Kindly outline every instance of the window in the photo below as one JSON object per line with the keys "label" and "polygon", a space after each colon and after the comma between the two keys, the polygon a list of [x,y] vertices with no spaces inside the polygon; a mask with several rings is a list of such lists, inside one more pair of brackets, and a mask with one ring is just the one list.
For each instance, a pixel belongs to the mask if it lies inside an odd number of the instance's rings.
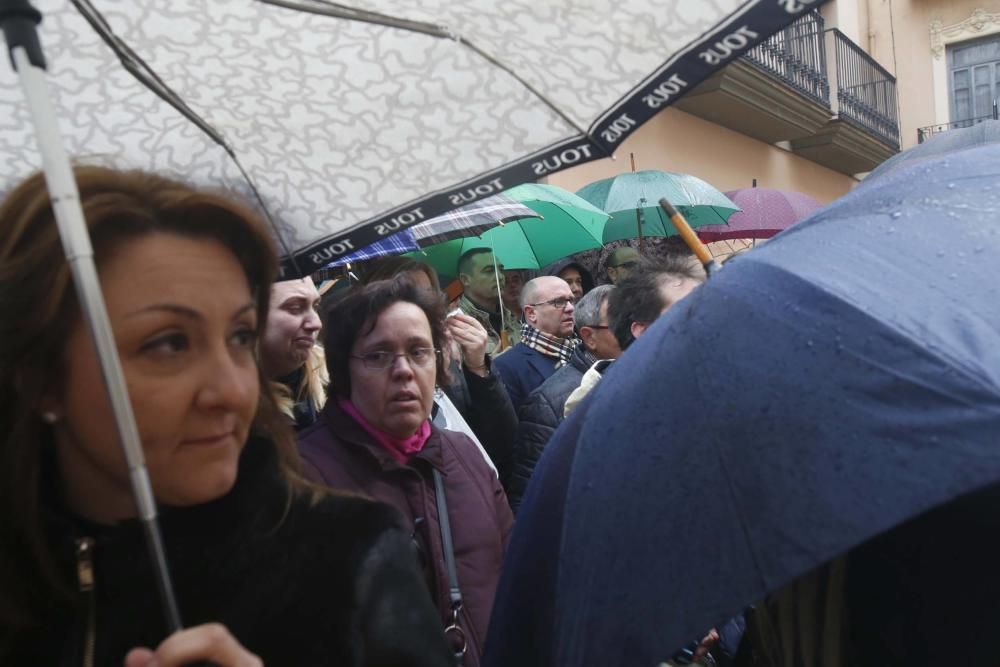
{"label": "window", "polygon": [[996,113],[995,105],[1000,93],[1000,34],[983,39],[961,43],[948,47],[948,57],[950,72],[951,94],[951,113],[953,124],[957,127],[967,126],[986,118],[994,118]]}

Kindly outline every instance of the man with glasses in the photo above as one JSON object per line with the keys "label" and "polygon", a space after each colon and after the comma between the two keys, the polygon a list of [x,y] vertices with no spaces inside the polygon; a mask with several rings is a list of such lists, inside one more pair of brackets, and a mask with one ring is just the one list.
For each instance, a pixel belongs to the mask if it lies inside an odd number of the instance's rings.
{"label": "man with glasses", "polygon": [[[608,303],[608,321],[611,331],[623,352],[652,325],[652,322],[705,281],[705,272],[689,255],[673,254],[661,259],[643,259],[634,272],[617,286]],[[599,381],[607,365],[595,364],[582,378],[579,386],[566,401],[563,415],[567,417]]]}
{"label": "man with glasses", "polygon": [[520,302],[524,320],[521,331],[521,342],[493,361],[493,368],[504,384],[515,410],[519,409],[526,396],[557,370],[568,363],[573,353],[576,343],[573,333],[574,296],[568,284],[562,279],[552,276],[543,276],[527,282],[521,291]]}
{"label": "man with glasses", "polygon": [[568,397],[580,385],[583,375],[600,360],[616,359],[622,352],[608,324],[608,299],[615,286],[603,285],[590,291],[575,304],[574,319],[580,340],[568,364],[558,370],[528,395],[519,412],[519,423],[513,449],[513,469],[508,487],[508,496],[512,509],[516,512],[535,466],[551,435],[563,420],[564,406]]}
{"label": "man with glasses", "polygon": [[606,263],[608,279],[612,284],[617,285],[621,283],[637,265],[640,260],[639,252],[630,246],[624,246],[616,249],[609,255]]}

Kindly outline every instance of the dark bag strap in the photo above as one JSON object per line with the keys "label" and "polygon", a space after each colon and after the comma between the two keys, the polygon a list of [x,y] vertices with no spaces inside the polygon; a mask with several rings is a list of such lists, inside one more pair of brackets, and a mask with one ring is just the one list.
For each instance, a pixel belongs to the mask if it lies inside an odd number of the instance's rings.
{"label": "dark bag strap", "polygon": [[445,634],[448,639],[452,643],[456,665],[461,665],[467,649],[467,640],[464,632],[458,623],[459,612],[462,607],[462,597],[458,580],[450,522],[445,495],[444,484],[441,474],[437,469],[433,468],[437,509],[442,542],[442,546],[449,582],[449,594],[451,602],[452,617],[451,624],[445,628]]}

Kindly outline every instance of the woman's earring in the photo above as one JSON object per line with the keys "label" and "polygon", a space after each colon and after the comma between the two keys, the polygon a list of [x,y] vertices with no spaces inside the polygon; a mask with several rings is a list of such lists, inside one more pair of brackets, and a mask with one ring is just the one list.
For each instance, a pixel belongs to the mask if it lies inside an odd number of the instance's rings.
{"label": "woman's earring", "polygon": [[59,419],[59,415],[53,411],[45,411],[41,413],[41,415],[43,421],[48,424],[55,424]]}

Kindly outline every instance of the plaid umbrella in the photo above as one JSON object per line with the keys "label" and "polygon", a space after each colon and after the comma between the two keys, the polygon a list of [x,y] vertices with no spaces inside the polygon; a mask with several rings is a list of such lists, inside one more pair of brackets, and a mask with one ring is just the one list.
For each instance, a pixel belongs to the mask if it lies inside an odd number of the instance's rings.
{"label": "plaid umbrella", "polygon": [[450,240],[471,236],[477,236],[502,222],[530,217],[537,218],[541,217],[538,213],[508,196],[501,194],[468,205],[399,232],[330,263],[327,268],[374,259],[379,257],[399,255]]}

